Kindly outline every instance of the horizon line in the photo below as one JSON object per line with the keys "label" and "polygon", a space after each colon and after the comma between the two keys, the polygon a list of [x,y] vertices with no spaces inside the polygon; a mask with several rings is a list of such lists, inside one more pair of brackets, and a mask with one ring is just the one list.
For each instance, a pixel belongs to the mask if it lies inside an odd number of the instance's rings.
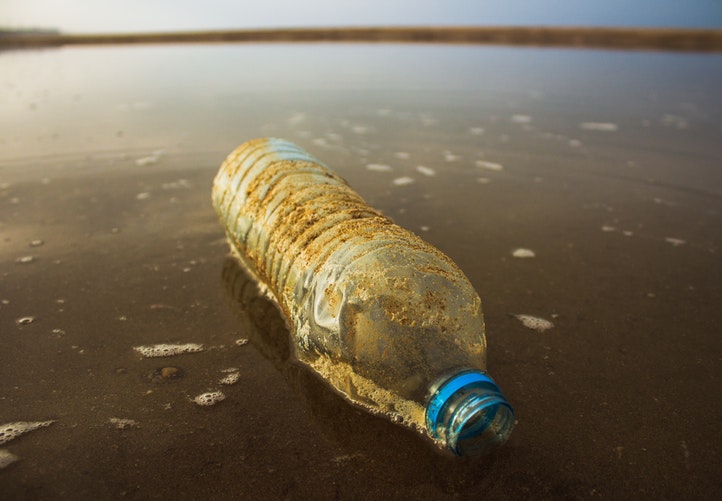
{"label": "horizon line", "polygon": [[350,27],[270,28],[112,33],[66,33],[50,29],[0,30],[0,48],[30,48],[78,45],[182,44],[191,43],[415,43],[587,48],[630,50],[645,50],[715,52],[722,52],[722,29],[623,27],[501,26],[352,26]]}

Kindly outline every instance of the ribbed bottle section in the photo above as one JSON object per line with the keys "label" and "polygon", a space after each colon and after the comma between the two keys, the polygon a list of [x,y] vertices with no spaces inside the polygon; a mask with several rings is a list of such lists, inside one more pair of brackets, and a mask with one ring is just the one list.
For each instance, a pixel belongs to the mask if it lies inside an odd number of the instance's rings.
{"label": "ribbed bottle section", "polygon": [[222,166],[214,182],[213,203],[226,226],[229,238],[242,258],[255,274],[269,286],[285,311],[291,313],[305,291],[332,255],[347,266],[369,253],[384,250],[389,251],[396,247],[431,254],[455,268],[448,258],[410,232],[401,228],[370,206],[337,175],[293,144],[283,140],[263,138],[247,142],[231,153]]}

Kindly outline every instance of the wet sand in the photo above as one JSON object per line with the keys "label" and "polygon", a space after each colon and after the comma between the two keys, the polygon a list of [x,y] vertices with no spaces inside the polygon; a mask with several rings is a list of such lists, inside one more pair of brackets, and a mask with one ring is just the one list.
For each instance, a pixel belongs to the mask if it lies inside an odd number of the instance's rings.
{"label": "wet sand", "polygon": [[[296,47],[246,48],[68,49],[0,56],[5,117],[0,122],[0,423],[54,420],[52,424],[0,445],[18,459],[0,471],[0,498],[243,498],[388,499],[629,498],[717,498],[722,491],[719,479],[720,351],[722,164],[718,56],[445,47],[336,47],[309,54]],[[489,348],[489,370],[515,408],[518,422],[509,443],[492,456],[477,461],[445,457],[413,433],[347,405],[290,356],[283,318],[226,259],[228,248],[210,203],[211,182],[222,159],[240,142],[264,134],[292,139],[337,170],[374,206],[451,255],[482,296]],[[143,358],[133,347],[158,343],[200,343],[206,350],[165,358]],[[206,408],[190,401],[199,394],[220,389],[226,400]],[[554,326],[544,331],[529,329],[515,315],[522,314],[549,320]],[[157,378],[162,367],[180,367],[180,378]],[[313,75],[287,72],[321,60]],[[532,250],[535,257],[513,257],[519,248]],[[236,384],[219,383],[230,374],[239,374]],[[257,63],[254,75],[237,62]]]}

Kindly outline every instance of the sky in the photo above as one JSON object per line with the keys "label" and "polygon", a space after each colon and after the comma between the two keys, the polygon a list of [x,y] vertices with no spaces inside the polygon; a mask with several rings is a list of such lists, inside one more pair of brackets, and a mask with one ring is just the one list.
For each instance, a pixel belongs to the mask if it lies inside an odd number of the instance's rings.
{"label": "sky", "polygon": [[497,25],[618,26],[722,28],[722,0],[260,0],[0,0],[0,28],[55,28],[71,33],[129,32],[273,27],[388,25]]}

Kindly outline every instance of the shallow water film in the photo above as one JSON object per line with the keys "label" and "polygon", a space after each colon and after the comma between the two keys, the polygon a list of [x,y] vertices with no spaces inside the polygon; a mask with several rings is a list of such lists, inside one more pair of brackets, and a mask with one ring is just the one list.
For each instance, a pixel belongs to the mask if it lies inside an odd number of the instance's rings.
{"label": "shallow water film", "polygon": [[[282,44],[60,49],[0,52],[0,499],[119,498],[288,498],[293,499],[718,498],[722,493],[720,478],[722,277],[722,149],[722,56],[710,55],[515,48]],[[240,143],[259,136],[281,136],[295,142],[335,170],[372,205],[451,256],[479,292],[486,321],[489,371],[514,407],[518,422],[508,443],[492,455],[475,461],[444,456],[413,432],[348,405],[292,357],[284,320],[250,279],[227,258],[229,248],[210,202],[211,183],[224,157]]]}

